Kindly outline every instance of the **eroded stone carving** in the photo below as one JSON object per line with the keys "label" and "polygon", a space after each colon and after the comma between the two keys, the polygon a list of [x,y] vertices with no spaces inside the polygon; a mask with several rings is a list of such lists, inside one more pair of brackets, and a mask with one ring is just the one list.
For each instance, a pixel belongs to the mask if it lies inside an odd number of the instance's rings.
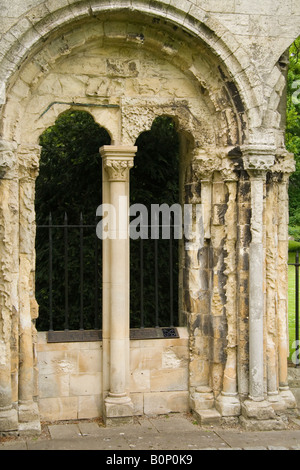
{"label": "eroded stone carving", "polygon": [[126,181],[128,177],[127,172],[129,169],[133,167],[133,161],[116,160],[116,159],[105,158],[104,161],[104,167],[106,170],[109,176],[109,180],[112,181]]}

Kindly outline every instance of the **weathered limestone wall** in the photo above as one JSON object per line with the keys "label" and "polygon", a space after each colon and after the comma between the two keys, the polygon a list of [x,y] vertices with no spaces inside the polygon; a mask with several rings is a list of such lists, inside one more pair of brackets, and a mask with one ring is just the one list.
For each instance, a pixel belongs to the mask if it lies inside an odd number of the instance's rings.
{"label": "weathered limestone wall", "polygon": [[[38,333],[37,353],[39,376],[39,407],[41,420],[55,420],[84,419],[102,417],[102,342],[62,343],[47,343],[46,333]],[[131,340],[130,345],[130,389],[135,415],[154,415],[172,412],[185,412],[189,410],[188,375],[188,336],[185,328],[178,328],[180,338],[157,340]]]}

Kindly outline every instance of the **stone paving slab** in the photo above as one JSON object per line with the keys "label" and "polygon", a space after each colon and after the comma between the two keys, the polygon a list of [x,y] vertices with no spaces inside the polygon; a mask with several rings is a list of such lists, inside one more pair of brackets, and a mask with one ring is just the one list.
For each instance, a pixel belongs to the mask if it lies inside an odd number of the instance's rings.
{"label": "stone paving slab", "polygon": [[47,424],[48,434],[35,438],[19,438],[5,442],[0,442],[0,450],[101,450],[118,452],[125,451],[182,451],[186,453],[201,450],[300,450],[300,429],[281,431],[271,431],[249,432],[234,429],[224,429],[217,427],[202,427],[196,424],[191,418],[184,416],[166,416],[154,418],[136,418],[135,424],[118,427],[105,427],[100,423],[92,421],[80,421],[72,423],[54,424]]}
{"label": "stone paving slab", "polygon": [[63,425],[65,424],[61,424],[57,425],[53,425],[49,426],[48,427],[50,433],[51,439],[57,440],[62,439],[72,439],[81,437],[82,435],[79,428],[77,424],[71,424]]}
{"label": "stone paving slab", "polygon": [[231,447],[240,447],[244,448],[251,447],[262,447],[266,448],[269,446],[282,446],[286,448],[289,448],[300,444],[300,430],[287,431],[271,431],[249,432],[240,432],[227,430],[225,431],[219,430],[218,435]]}

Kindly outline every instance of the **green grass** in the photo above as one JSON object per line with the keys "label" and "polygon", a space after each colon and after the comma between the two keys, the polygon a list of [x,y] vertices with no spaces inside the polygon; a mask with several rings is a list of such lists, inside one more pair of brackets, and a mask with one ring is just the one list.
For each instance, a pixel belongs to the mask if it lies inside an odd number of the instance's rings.
{"label": "green grass", "polygon": [[[295,267],[289,265],[288,268],[288,316],[289,336],[289,340],[290,356],[294,351],[292,345],[295,340],[295,321],[296,317],[295,310]],[[289,252],[289,256],[288,261],[290,263],[295,263],[295,259],[296,253],[294,252]]]}

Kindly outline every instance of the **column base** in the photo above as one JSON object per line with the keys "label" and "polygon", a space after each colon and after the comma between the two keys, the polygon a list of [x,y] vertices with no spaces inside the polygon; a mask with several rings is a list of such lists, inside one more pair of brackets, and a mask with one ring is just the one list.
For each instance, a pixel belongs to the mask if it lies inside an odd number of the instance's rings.
{"label": "column base", "polygon": [[279,394],[280,398],[284,401],[285,404],[287,409],[296,409],[297,407],[297,402],[295,397],[291,390],[288,387],[283,390],[280,390]]}
{"label": "column base", "polygon": [[283,399],[279,393],[276,393],[272,394],[268,394],[268,395],[267,399],[270,404],[274,410],[274,411],[279,413],[282,412],[286,411],[287,407],[285,400]]}
{"label": "column base", "polygon": [[214,408],[215,401],[212,389],[208,386],[199,386],[191,396],[190,398],[191,404],[191,408],[196,412],[200,411]]}
{"label": "column base", "polygon": [[29,401],[31,402],[24,402],[19,403],[19,434],[29,436],[35,436],[41,434],[41,427],[38,407],[37,403]]}
{"label": "column base", "polygon": [[193,415],[196,419],[199,424],[202,425],[214,425],[216,426],[221,424],[221,420],[222,418],[219,412],[214,408],[210,409],[202,410],[197,411],[193,410]]}
{"label": "column base", "polygon": [[221,416],[219,412],[215,408],[215,402],[214,395],[212,389],[208,386],[198,386],[190,399],[191,407],[193,411],[193,414],[201,426],[202,425],[217,425],[221,423]]}
{"label": "column base", "polygon": [[240,417],[240,421],[244,428],[249,431],[277,430],[281,430],[286,429],[286,423],[278,416],[276,414],[271,403],[265,400],[260,401],[256,401],[248,399],[243,402],[241,407],[242,411],[242,415]]}
{"label": "column base", "polygon": [[219,411],[223,418],[224,417],[233,417],[240,416],[241,412],[241,404],[239,399],[237,395],[227,395],[222,392],[219,396],[216,401],[216,407],[217,411]]}
{"label": "column base", "polygon": [[8,408],[0,408],[0,434],[3,433],[14,433],[18,431],[18,415],[16,410],[11,407],[6,407]]}
{"label": "column base", "polygon": [[134,410],[132,401],[128,396],[118,397],[109,396],[105,399],[104,406],[104,422],[106,426],[115,426],[123,424],[133,424],[133,414]]}

